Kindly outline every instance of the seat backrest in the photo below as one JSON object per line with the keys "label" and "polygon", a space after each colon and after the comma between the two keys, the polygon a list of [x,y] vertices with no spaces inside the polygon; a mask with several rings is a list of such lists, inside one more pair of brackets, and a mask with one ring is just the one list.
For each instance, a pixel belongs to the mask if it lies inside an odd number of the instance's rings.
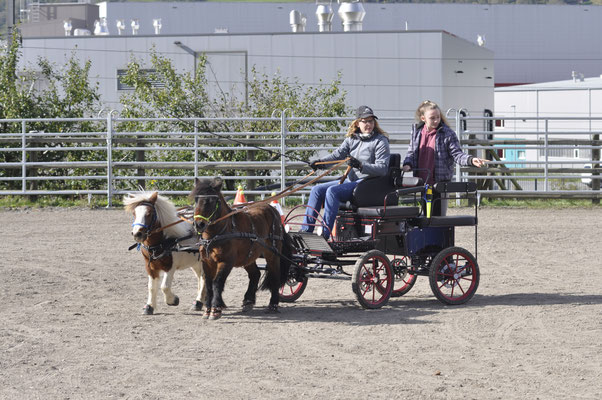
{"label": "seat backrest", "polygon": [[[399,175],[401,155],[393,152],[390,156],[388,174],[385,176],[366,178],[359,183],[354,190],[350,204],[353,208],[373,206],[380,206],[384,204],[385,198],[388,194],[395,191],[394,180],[395,176]],[[398,201],[397,195],[391,195],[387,197],[387,205],[396,205]]]}

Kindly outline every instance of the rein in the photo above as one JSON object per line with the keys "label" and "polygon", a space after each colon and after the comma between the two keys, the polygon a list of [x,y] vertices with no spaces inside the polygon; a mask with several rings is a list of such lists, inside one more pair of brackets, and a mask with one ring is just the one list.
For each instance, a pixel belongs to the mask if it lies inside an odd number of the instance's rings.
{"label": "rein", "polygon": [[[329,174],[339,166],[348,161],[348,159],[338,160],[323,163],[334,164],[333,166],[320,175],[302,185],[290,190],[294,186],[289,186],[279,193],[275,195],[257,202],[245,203],[239,204],[238,208],[223,216],[213,221],[209,222],[209,224],[214,224],[246,209],[260,204],[267,203],[278,200],[282,198],[290,195],[304,188]],[[316,171],[312,171],[303,178],[304,179],[313,175]],[[344,177],[348,174],[349,167]],[[204,221],[205,217],[203,217]]]}

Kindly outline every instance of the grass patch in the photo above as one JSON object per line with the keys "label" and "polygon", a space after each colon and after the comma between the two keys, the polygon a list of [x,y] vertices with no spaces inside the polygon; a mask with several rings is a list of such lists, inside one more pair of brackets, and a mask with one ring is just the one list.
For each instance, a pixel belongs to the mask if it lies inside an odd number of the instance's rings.
{"label": "grass patch", "polygon": [[[28,196],[0,196],[0,209],[16,209],[39,208],[60,207],[67,208],[72,207],[93,209],[107,207],[106,197],[102,196],[81,197],[39,196],[35,200]],[[497,199],[481,198],[481,208],[527,208],[531,209],[594,208],[602,207],[602,204],[593,204],[591,199],[513,199],[507,198]],[[183,207],[189,205],[188,196],[168,196],[171,201],[178,207]],[[285,207],[291,208],[297,205],[301,204],[301,197],[293,196],[286,199]],[[113,198],[112,207],[119,208],[124,207],[121,198]],[[448,203],[450,208],[456,208],[456,201],[452,198]],[[461,202],[460,207],[467,207],[468,203],[464,198]]]}

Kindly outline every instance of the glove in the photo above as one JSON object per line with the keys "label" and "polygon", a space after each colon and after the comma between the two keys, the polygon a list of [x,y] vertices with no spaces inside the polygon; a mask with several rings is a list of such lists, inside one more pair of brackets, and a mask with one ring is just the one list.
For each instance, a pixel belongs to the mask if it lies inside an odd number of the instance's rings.
{"label": "glove", "polygon": [[317,164],[321,162],[322,161],[318,159],[310,162],[309,166],[315,171],[319,169],[324,169],[324,164]]}
{"label": "glove", "polygon": [[353,168],[360,169],[361,169],[362,165],[360,161],[355,158],[351,156],[347,162],[347,165]]}

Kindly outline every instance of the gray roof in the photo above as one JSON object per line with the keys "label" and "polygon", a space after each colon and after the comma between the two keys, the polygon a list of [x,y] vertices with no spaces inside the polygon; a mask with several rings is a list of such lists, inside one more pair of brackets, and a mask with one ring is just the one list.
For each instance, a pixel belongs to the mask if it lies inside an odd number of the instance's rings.
{"label": "gray roof", "polygon": [[[547,82],[570,78],[573,70],[588,76],[599,76],[602,71],[602,37],[599,23],[602,19],[602,7],[591,5],[586,6],[568,5],[519,5],[447,4],[365,3],[364,31],[406,30],[406,22],[408,30],[443,30],[476,43],[478,34],[485,38],[485,46],[495,52],[495,84]],[[218,29],[226,29],[230,33],[259,33],[290,32],[289,17],[290,10],[297,10],[307,16],[306,31],[318,32],[315,3],[225,3],[199,2],[127,3],[114,2],[105,4],[109,28],[112,33],[116,32],[115,24],[117,19],[139,18],[140,24],[140,35],[153,34],[152,19],[162,18],[162,34],[196,34],[213,33]],[[338,4],[333,2],[332,7],[334,11],[333,31],[342,31],[341,20],[337,14]]]}

